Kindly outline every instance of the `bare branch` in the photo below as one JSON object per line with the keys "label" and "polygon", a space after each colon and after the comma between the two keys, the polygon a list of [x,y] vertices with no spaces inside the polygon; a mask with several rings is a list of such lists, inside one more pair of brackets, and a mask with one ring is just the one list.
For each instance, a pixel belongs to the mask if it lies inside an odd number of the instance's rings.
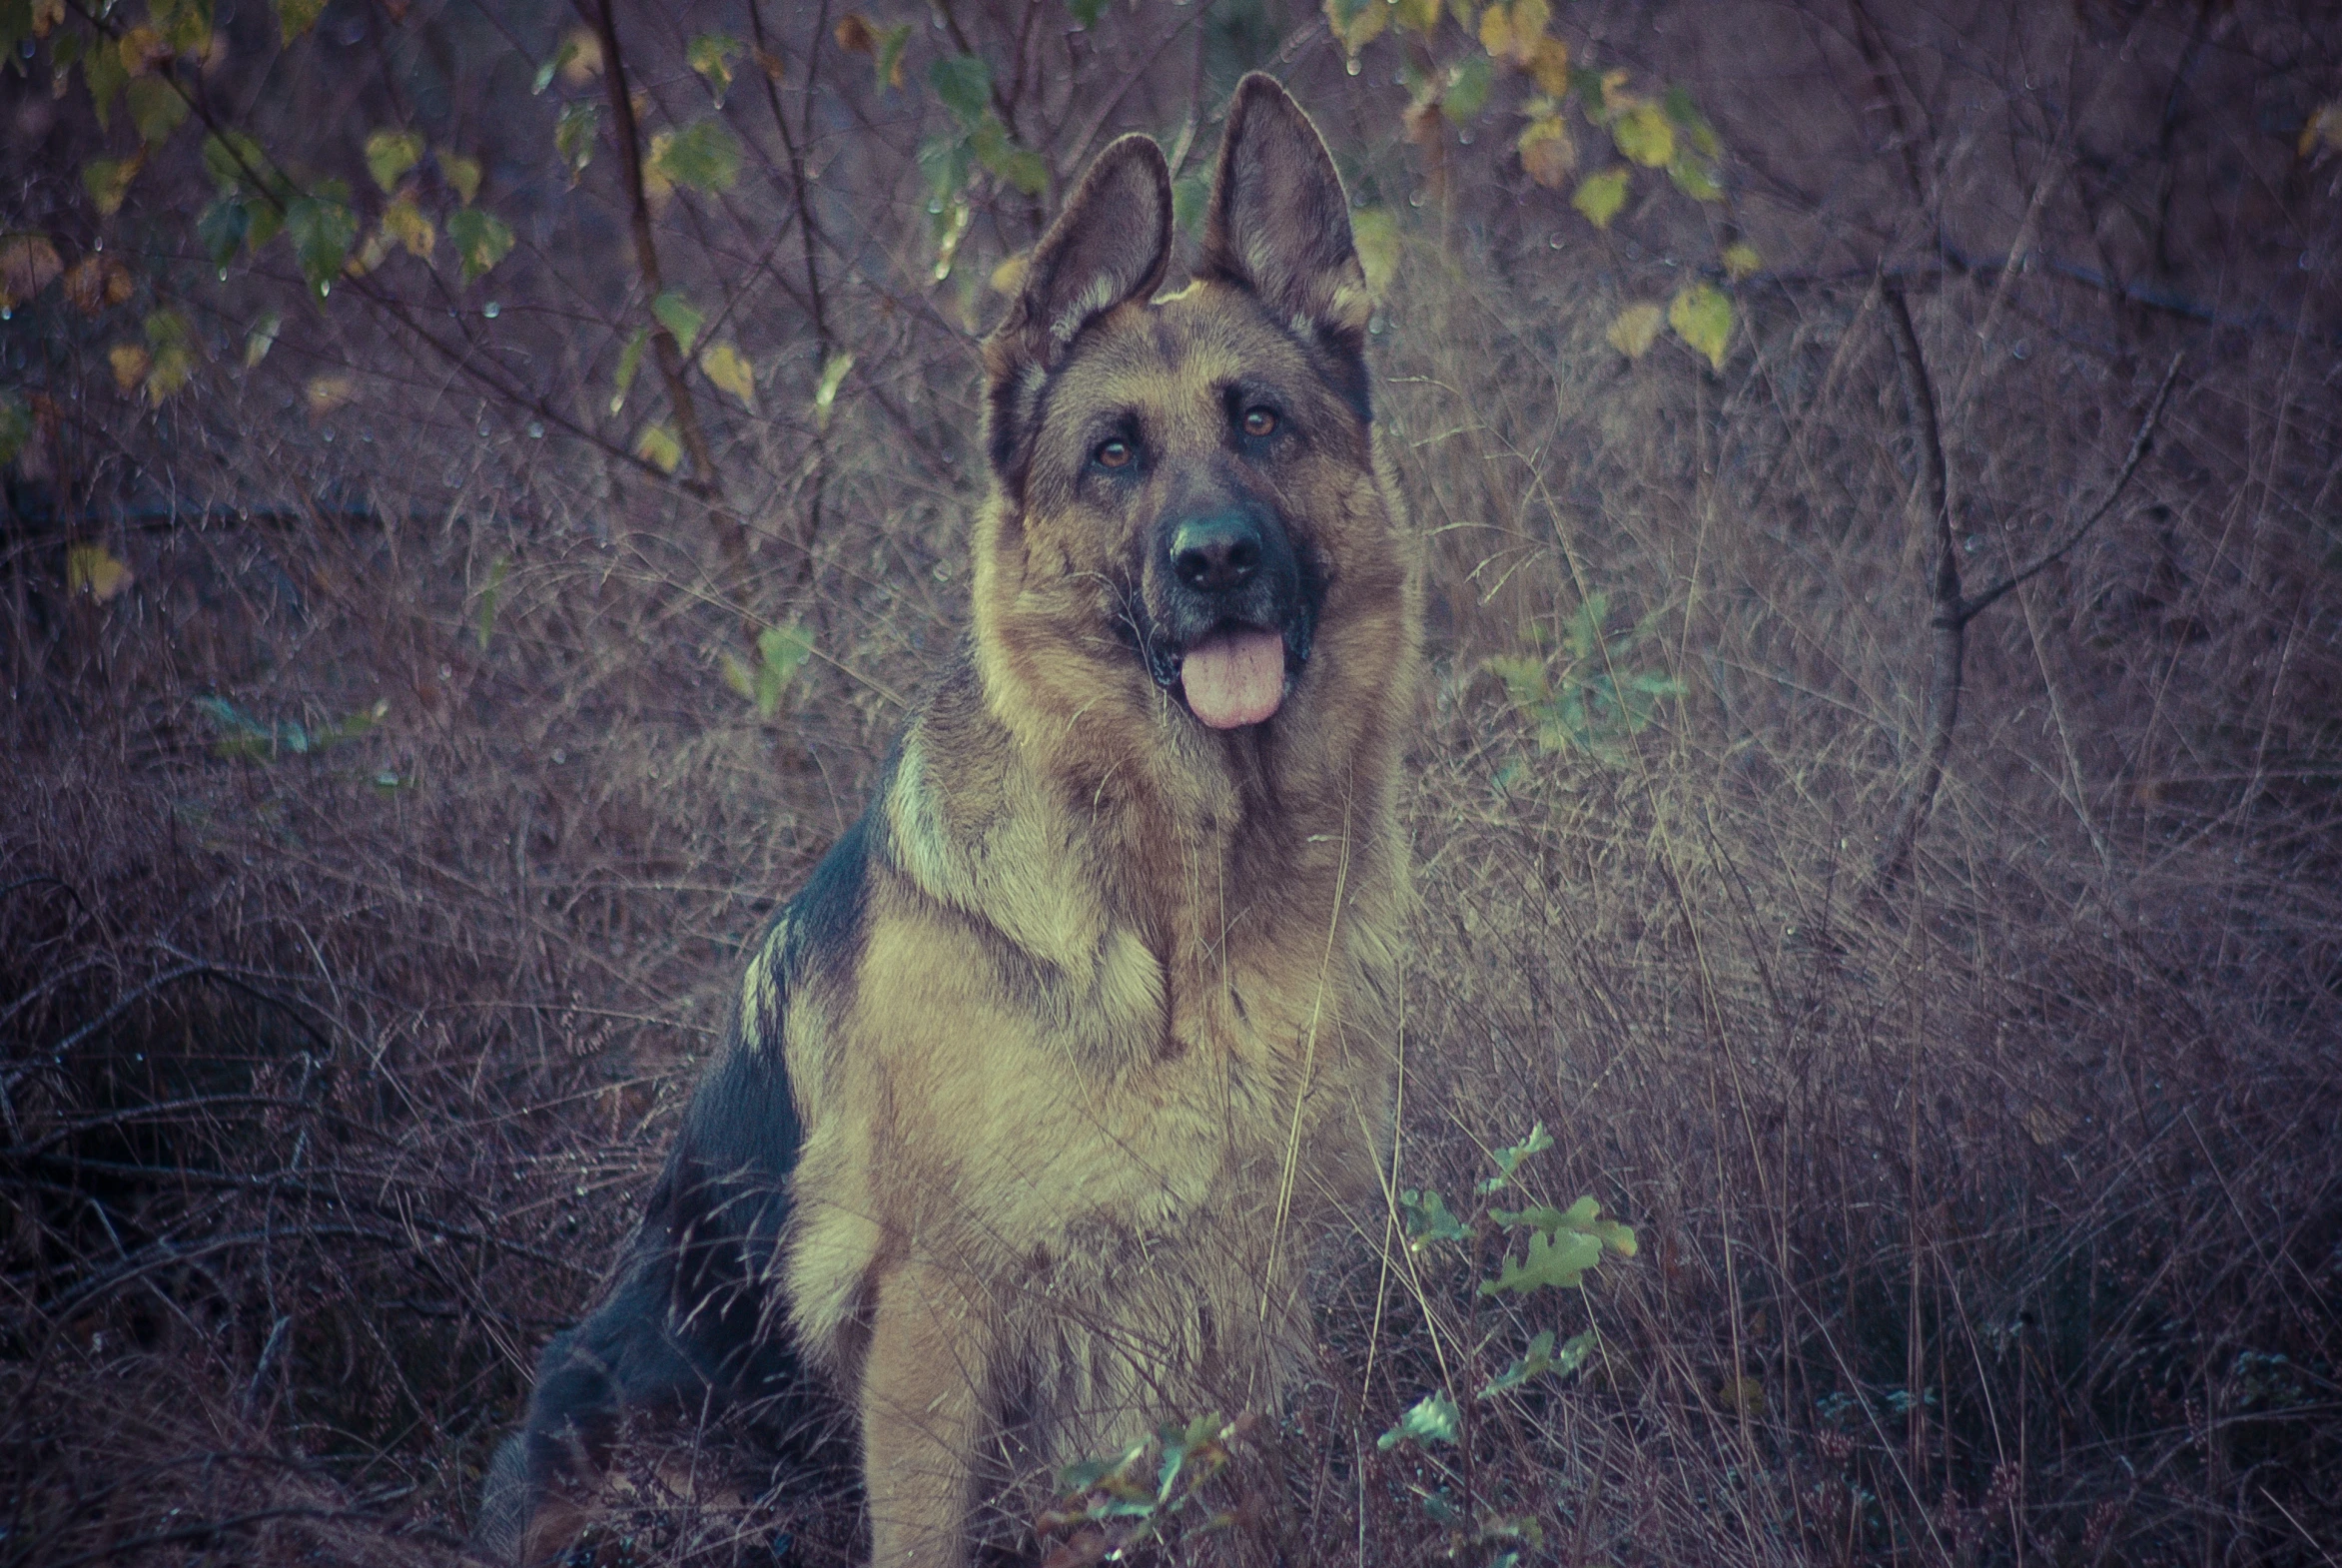
{"label": "bare branch", "polygon": [[1957,613],[1964,623],[2012,589],[2067,554],[2111,509],[2126,488],[2150,446],[2183,359],[2183,355],[2175,355],[2133,439],[2126,458],[2099,503],[2056,544],[2041,552],[2031,561],[1990,586],[1962,600]]}

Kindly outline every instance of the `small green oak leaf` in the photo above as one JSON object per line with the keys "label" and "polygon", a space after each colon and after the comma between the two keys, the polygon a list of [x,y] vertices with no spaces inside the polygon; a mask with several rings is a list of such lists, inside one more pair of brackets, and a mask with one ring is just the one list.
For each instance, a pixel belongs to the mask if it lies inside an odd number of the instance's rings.
{"label": "small green oak leaf", "polygon": [[1566,1229],[1554,1236],[1540,1230],[1531,1232],[1524,1255],[1517,1260],[1508,1254],[1497,1277],[1480,1282],[1479,1294],[1492,1295],[1507,1291],[1526,1293],[1542,1287],[1575,1288],[1581,1284],[1583,1272],[1599,1262],[1604,1248],[1597,1238]]}
{"label": "small green oak leaf", "polygon": [[1387,1451],[1406,1441],[1433,1441],[1453,1443],[1459,1433],[1460,1415],[1454,1401],[1442,1392],[1432,1392],[1409,1409],[1395,1425],[1377,1438],[1377,1449]]}

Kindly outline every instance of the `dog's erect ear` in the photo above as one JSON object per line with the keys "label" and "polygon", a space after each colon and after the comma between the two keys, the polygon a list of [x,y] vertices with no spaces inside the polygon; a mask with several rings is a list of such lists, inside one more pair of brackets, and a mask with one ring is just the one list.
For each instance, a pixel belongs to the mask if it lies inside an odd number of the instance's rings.
{"label": "dog's erect ear", "polygon": [[1304,338],[1314,336],[1353,358],[1361,355],[1371,301],[1353,244],[1347,201],[1335,167],[1315,127],[1282,87],[1266,75],[1254,73],[1240,81],[1231,104],[1208,209],[1198,277],[1243,286]]}
{"label": "dog's erect ear", "polygon": [[983,353],[988,382],[988,447],[997,468],[1009,471],[1034,415],[1048,376],[1086,325],[1128,300],[1152,296],[1162,281],[1170,255],[1172,211],[1170,174],[1161,148],[1148,136],[1133,133],[1119,139],[1098,156],[1063,212],[1032,253],[1011,310],[985,342]]}

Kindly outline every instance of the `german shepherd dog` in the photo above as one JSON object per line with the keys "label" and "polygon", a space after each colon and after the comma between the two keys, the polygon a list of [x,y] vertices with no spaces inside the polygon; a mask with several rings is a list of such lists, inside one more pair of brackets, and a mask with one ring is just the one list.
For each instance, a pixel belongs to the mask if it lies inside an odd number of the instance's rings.
{"label": "german shepherd dog", "polygon": [[1001,1469],[1119,1451],[1169,1416],[1269,1405],[1311,1347],[1302,1275],[1310,1239],[1377,1211],[1393,1114],[1396,975],[1406,864],[1394,800],[1420,666],[1420,559],[1373,425],[1364,345],[1369,303],[1338,175],[1312,123],[1272,79],[1251,75],[1232,100],[1193,283],[1159,297],[1172,245],[1171,177],[1155,141],[1128,135],[1102,153],[1027,264],[1018,297],[983,347],[992,491],[975,530],[972,634],[906,725],[869,808],[772,923],[747,966],[729,1043],[697,1089],[633,1242],[597,1310],[545,1348],[525,1422],[492,1463],[479,1543],[533,1561],[566,1546],[628,1408],[700,1411],[827,1385],[856,1415],[875,1563],[962,1565]]}

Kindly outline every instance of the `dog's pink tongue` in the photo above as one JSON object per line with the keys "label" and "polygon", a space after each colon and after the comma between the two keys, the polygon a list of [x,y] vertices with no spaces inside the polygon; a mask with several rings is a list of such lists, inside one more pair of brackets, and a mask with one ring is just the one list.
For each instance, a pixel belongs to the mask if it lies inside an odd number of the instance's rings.
{"label": "dog's pink tongue", "polygon": [[1273,631],[1247,629],[1215,633],[1187,650],[1180,673],[1189,709],[1206,725],[1223,729],[1258,723],[1273,715],[1281,700],[1284,676],[1282,636]]}

